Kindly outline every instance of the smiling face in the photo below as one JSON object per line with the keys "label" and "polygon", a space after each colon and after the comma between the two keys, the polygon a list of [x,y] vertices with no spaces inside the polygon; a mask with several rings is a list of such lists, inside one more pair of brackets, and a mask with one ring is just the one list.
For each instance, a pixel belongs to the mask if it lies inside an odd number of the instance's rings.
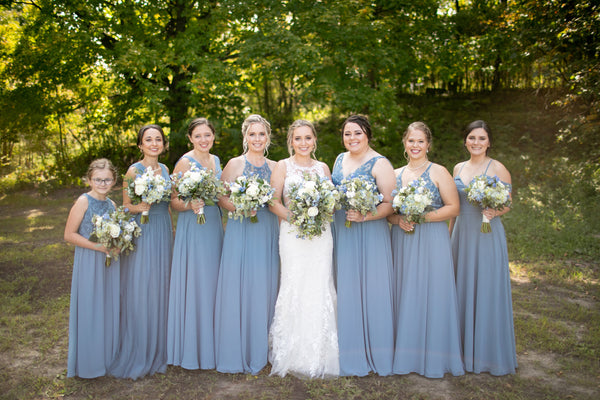
{"label": "smiling face", "polygon": [[291,139],[291,145],[294,153],[300,156],[305,156],[310,157],[311,153],[314,149],[316,144],[316,138],[312,130],[309,126],[300,126],[294,129]]}
{"label": "smiling face", "polygon": [[488,134],[486,130],[482,128],[476,128],[469,132],[465,138],[465,146],[471,155],[471,156],[475,156],[486,155],[490,146],[490,142]]}
{"label": "smiling face", "polygon": [[352,153],[360,153],[368,149],[369,145],[369,139],[367,135],[360,125],[354,122],[349,122],[345,124],[343,131],[343,142],[346,149],[347,150]]}
{"label": "smiling face", "polygon": [[208,153],[214,144],[215,136],[212,130],[209,126],[205,124],[195,126],[188,136],[190,141],[193,145],[195,150]]}
{"label": "smiling face", "polygon": [[248,152],[254,152],[264,154],[264,152],[269,143],[269,136],[265,127],[262,123],[252,123],[248,128],[244,137],[244,142],[247,147]]}
{"label": "smiling face", "polygon": [[426,133],[420,130],[413,129],[409,131],[404,140],[404,146],[405,150],[408,155],[409,159],[417,162],[426,158],[427,154],[430,144],[427,138]]}
{"label": "smiling face", "polygon": [[91,174],[88,180],[91,190],[97,194],[101,198],[106,196],[111,190],[116,182],[114,174],[111,170],[107,168],[101,169],[94,169]]}
{"label": "smiling face", "polygon": [[154,128],[150,128],[145,130],[138,146],[144,155],[144,156],[148,156],[157,157],[164,151],[165,145],[162,133],[158,130]]}

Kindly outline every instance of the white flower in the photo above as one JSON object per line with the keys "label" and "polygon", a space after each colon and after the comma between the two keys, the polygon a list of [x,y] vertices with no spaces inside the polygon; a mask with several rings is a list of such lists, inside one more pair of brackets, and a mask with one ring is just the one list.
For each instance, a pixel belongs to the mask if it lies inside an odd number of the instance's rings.
{"label": "white flower", "polygon": [[109,225],[109,229],[110,235],[114,238],[120,237],[119,236],[121,232],[120,226],[116,224],[111,224]]}
{"label": "white flower", "polygon": [[259,193],[259,189],[257,185],[256,184],[253,184],[249,185],[246,191],[247,195],[254,197],[258,195]]}
{"label": "white flower", "polygon": [[145,182],[136,182],[135,185],[135,194],[139,196],[141,196],[144,192],[146,187],[144,183]]}
{"label": "white flower", "polygon": [[310,217],[314,217],[318,215],[319,211],[317,207],[315,206],[311,206],[307,211],[307,215]]}

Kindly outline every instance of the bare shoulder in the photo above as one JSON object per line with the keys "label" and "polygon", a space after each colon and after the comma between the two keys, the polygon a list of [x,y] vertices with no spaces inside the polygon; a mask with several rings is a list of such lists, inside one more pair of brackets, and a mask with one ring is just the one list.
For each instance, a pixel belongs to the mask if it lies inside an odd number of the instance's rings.
{"label": "bare shoulder", "polygon": [[511,176],[509,171],[508,170],[500,161],[493,159],[492,162],[488,171],[488,175],[496,175],[503,181],[509,183],[511,183]]}
{"label": "bare shoulder", "polygon": [[453,176],[457,176],[459,172],[462,167],[466,162],[467,161],[463,161],[456,164],[453,169]]}
{"label": "bare shoulder", "polygon": [[446,168],[442,165],[436,163],[432,163],[430,171],[431,175],[440,179],[445,179],[452,178],[450,174]]}
{"label": "bare shoulder", "polygon": [[267,164],[270,169],[273,170],[277,164],[277,162],[273,160],[269,159],[266,159]]}

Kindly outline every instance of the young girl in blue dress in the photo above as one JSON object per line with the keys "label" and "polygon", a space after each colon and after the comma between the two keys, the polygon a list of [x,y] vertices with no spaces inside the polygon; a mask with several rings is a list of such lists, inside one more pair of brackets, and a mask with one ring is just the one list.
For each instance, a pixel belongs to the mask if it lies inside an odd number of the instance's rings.
{"label": "young girl in blue dress", "polygon": [[115,203],[107,197],[116,182],[116,169],[108,159],[97,159],[90,164],[87,174],[90,191],[80,196],[76,201],[69,214],[65,228],[64,239],[76,246],[75,250],[72,281],[69,323],[69,340],[67,377],[93,378],[105,375],[115,356],[118,346],[119,324],[119,297],[120,263],[114,259],[109,267],[105,267],[105,260],[109,250],[102,245],[89,240],[93,228],[92,219],[93,215],[101,215],[115,211]]}

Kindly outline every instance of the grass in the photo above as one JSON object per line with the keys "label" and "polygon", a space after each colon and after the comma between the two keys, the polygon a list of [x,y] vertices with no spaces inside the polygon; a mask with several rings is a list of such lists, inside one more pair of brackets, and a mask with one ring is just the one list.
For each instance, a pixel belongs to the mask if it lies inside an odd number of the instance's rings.
{"label": "grass", "polygon": [[[19,191],[0,197],[0,399],[86,399],[91,398],[112,399],[183,398],[206,399],[479,399],[597,399],[600,394],[600,224],[597,189],[587,175],[585,163],[574,158],[566,159],[550,135],[557,117],[543,108],[528,107],[521,98],[512,102],[468,101],[473,113],[490,120],[498,133],[494,154],[512,171],[514,187],[514,209],[503,218],[508,238],[519,370],[515,375],[500,377],[470,374],[437,380],[423,378],[417,375],[381,377],[375,375],[311,381],[268,376],[268,368],[256,376],[218,373],[214,371],[190,371],[170,366],[165,375],[156,375],[135,381],[104,378],[89,380],[65,377],[66,371],[69,298],[73,248],[62,240],[64,225],[70,207],[83,188],[54,189],[46,197],[33,190]],[[460,108],[461,119],[472,119],[457,100],[440,100],[435,109],[441,120],[452,124],[452,111]],[[448,168],[465,157],[458,145],[443,161]],[[119,192],[111,196],[119,203]]]}

